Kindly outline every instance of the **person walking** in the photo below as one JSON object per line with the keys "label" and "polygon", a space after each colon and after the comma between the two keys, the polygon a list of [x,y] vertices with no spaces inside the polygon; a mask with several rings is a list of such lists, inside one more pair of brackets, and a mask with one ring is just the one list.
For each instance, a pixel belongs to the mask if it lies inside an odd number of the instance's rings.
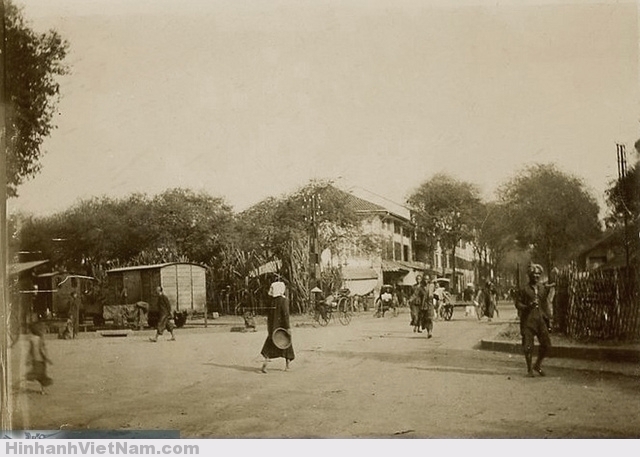
{"label": "person walking", "polygon": [[497,289],[491,279],[487,279],[483,287],[478,292],[475,301],[479,305],[481,300],[483,307],[483,314],[478,313],[478,320],[482,320],[482,317],[487,317],[488,322],[491,322],[494,316],[497,312],[496,302],[497,296]]}
{"label": "person walking", "polygon": [[416,332],[419,330],[419,315],[420,305],[422,298],[418,295],[420,295],[420,285],[423,277],[420,275],[416,275],[416,283],[412,287],[412,293],[409,299],[409,305],[410,309],[411,319],[410,325],[413,327],[413,331]]}
{"label": "person walking", "polygon": [[423,279],[421,283],[422,295],[423,298],[420,307],[420,328],[427,331],[427,338],[432,338],[433,325],[433,321],[435,317],[434,299],[435,285],[436,287],[435,281],[431,281],[428,283]]}
{"label": "person walking", "polygon": [[171,313],[171,305],[167,296],[163,292],[162,287],[158,286],[157,291],[158,296],[157,301],[157,308],[159,313],[159,317],[155,337],[148,338],[152,342],[157,342],[159,337],[163,334],[164,330],[167,330],[171,335],[170,341],[175,341],[174,329],[175,325]]}
{"label": "person walking", "polygon": [[[548,301],[552,288],[545,284],[539,283],[543,270],[542,266],[535,264],[530,264],[527,272],[529,280],[528,284],[521,288],[516,295],[515,305],[519,313],[523,348],[527,367],[527,375],[533,378],[535,370],[540,376],[546,376],[541,365],[551,345],[549,332],[550,312],[548,305]],[[539,345],[536,362],[532,365],[534,342],[534,337],[537,337]]]}
{"label": "person walking", "polygon": [[48,355],[45,344],[43,323],[39,322],[33,322],[30,326],[30,332],[28,362],[31,366],[31,370],[27,373],[26,377],[27,381],[37,381],[40,385],[40,392],[42,395],[46,394],[45,388],[53,383],[53,380],[47,375],[46,364],[53,364]]}
{"label": "person walking", "polygon": [[80,300],[76,291],[72,291],[70,297],[69,309],[68,313],[70,318],[72,322],[72,337],[76,338],[79,332],[80,318],[80,311],[81,305]]}
{"label": "person walking", "polygon": [[267,317],[267,328],[268,334],[261,351],[264,360],[261,369],[261,373],[267,373],[267,366],[271,359],[283,357],[285,360],[285,371],[289,370],[290,366],[290,362],[294,360],[295,356],[292,343],[285,349],[278,348],[273,340],[273,334],[275,330],[281,328],[290,332],[289,299],[286,296],[286,285],[280,281],[276,281],[271,284],[269,292],[272,304],[270,311]]}

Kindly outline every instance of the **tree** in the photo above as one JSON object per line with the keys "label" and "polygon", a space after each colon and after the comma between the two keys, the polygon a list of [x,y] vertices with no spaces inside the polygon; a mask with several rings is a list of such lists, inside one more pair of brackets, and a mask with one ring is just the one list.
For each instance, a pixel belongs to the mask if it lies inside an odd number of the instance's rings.
{"label": "tree", "polygon": [[[480,203],[479,190],[476,185],[458,180],[440,172],[419,186],[407,199],[408,204],[414,212],[415,220],[420,231],[424,232],[429,237],[440,242],[442,247],[451,251],[453,260],[453,276],[455,279],[456,269],[455,253],[457,244],[464,239],[471,240],[473,236],[472,228],[478,213],[478,207]],[[457,283],[453,280],[454,288]]]}
{"label": "tree", "polygon": [[[302,311],[301,304],[305,298],[309,297],[308,284],[311,272],[310,261],[310,249],[314,232],[318,253],[329,247],[334,253],[347,244],[359,246],[363,252],[372,248],[369,238],[362,233],[359,216],[348,206],[348,194],[336,188],[329,181],[312,181],[293,193],[277,198],[269,198],[251,207],[238,216],[237,231],[241,248],[246,251],[254,250],[266,259],[279,259],[282,263],[281,273],[289,280],[293,306]],[[312,197],[316,200],[317,206],[313,219],[309,205]]]}
{"label": "tree", "polygon": [[7,181],[7,196],[16,196],[18,186],[26,179],[36,174],[41,169],[39,161],[43,153],[41,147],[44,138],[48,136],[54,127],[53,121],[59,96],[59,85],[55,77],[67,74],[69,70],[63,62],[68,50],[68,43],[54,30],[39,34],[30,29],[22,14],[22,10],[8,0],[5,2],[5,28],[6,50],[5,66],[6,70],[6,93],[7,107],[6,111]]}
{"label": "tree", "polygon": [[491,268],[499,277],[514,280],[516,276],[517,264],[523,265],[527,262],[522,259],[528,257],[517,244],[509,219],[508,208],[502,203],[498,201],[490,201],[479,206],[479,210],[474,226],[474,249],[479,259],[478,268],[481,278],[489,278]]}
{"label": "tree", "polygon": [[[629,221],[636,220],[640,214],[640,171],[639,167],[640,163],[637,162],[629,168],[624,176],[612,182],[610,186],[605,192],[610,211],[605,221],[608,226],[622,226],[625,220]],[[636,151],[640,154],[640,139],[635,144]]]}
{"label": "tree", "polygon": [[80,271],[92,265],[120,265],[138,262],[142,259],[157,261],[170,261],[182,258],[201,263],[210,263],[227,243],[233,228],[233,216],[231,208],[221,199],[183,189],[173,189],[151,198],[144,194],[133,194],[120,200],[104,197],[81,201],[66,211],[44,218],[23,217],[20,229],[20,242],[23,250],[40,251],[55,264],[71,271]]}
{"label": "tree", "polygon": [[533,261],[544,264],[549,272],[556,264],[568,263],[578,253],[599,236],[601,232],[598,216],[599,208],[595,198],[586,190],[583,182],[576,177],[560,171],[552,164],[538,164],[526,168],[499,189],[502,202],[505,206],[511,231],[521,247],[531,248]]}
{"label": "tree", "polygon": [[505,223],[505,210],[503,206],[496,202],[479,203],[472,227],[473,235],[473,247],[478,259],[478,266],[479,278],[485,278],[489,277],[491,268],[497,270],[505,251],[513,241],[513,237],[508,231],[508,227]]}
{"label": "tree", "polygon": [[231,240],[234,229],[234,222],[232,208],[221,198],[211,196],[203,192],[197,193],[187,189],[178,188],[166,191],[155,197],[151,203],[152,212],[154,219],[150,221],[141,220],[142,223],[153,222],[159,235],[151,248],[169,249],[187,257],[192,261],[203,263],[210,263]]}

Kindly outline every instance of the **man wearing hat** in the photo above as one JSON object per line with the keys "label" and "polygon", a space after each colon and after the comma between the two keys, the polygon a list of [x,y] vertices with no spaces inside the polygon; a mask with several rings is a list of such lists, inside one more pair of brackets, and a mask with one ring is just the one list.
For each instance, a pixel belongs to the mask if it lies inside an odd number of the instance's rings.
{"label": "man wearing hat", "polygon": [[[541,365],[551,345],[548,326],[549,324],[551,311],[548,306],[548,300],[551,289],[548,285],[540,283],[540,279],[543,272],[542,266],[538,264],[530,264],[527,272],[529,280],[527,285],[520,289],[516,295],[515,305],[519,313],[523,348],[529,377],[534,377],[534,370],[541,376],[546,376]],[[534,343],[534,336],[538,338],[539,345],[536,363],[532,365],[532,359]]]}

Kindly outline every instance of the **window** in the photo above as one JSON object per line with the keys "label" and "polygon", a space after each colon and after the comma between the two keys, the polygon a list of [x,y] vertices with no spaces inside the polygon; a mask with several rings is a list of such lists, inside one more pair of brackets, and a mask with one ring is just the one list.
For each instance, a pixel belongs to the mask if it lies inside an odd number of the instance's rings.
{"label": "window", "polygon": [[401,260],[402,258],[402,246],[400,243],[396,242],[394,242],[394,260]]}
{"label": "window", "polygon": [[385,260],[389,260],[393,259],[393,244],[389,241],[385,241],[384,244],[384,248],[383,257]]}

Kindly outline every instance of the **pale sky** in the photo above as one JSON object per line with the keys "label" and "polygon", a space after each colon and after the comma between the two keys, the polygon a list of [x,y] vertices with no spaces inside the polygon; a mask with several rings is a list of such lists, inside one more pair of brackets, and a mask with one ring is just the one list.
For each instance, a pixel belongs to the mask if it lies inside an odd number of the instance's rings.
{"label": "pale sky", "polygon": [[53,28],[69,41],[71,74],[61,79],[62,98],[55,122],[59,127],[44,143],[43,171],[18,189],[20,198],[9,200],[9,209],[45,215],[66,209],[80,199],[104,195],[121,197],[137,191],[152,195],[172,187],[185,187],[223,197],[239,211],[269,196],[291,191],[314,178],[334,179],[344,187],[358,186],[401,203],[419,185],[440,171],[479,185],[486,197],[527,164],[555,162],[560,169],[583,178],[598,200],[617,173],[615,143],[626,143],[630,161],[636,159],[633,144],[640,136],[640,98],[638,80],[638,8],[635,2],[470,1],[460,2],[397,0],[263,0],[257,1],[161,0],[13,0],[25,6],[25,14],[38,32]]}

